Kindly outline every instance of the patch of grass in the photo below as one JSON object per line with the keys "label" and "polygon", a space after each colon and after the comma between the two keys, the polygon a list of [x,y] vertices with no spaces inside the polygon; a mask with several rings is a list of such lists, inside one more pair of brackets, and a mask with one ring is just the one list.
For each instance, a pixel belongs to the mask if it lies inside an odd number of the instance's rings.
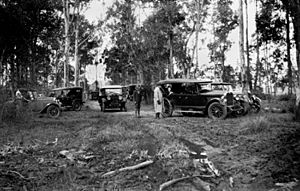
{"label": "patch of grass", "polygon": [[261,115],[254,118],[245,118],[245,120],[244,121],[240,123],[240,134],[243,135],[250,135],[264,133],[268,132],[270,129],[271,124],[269,122],[268,117],[267,119],[265,115]]}

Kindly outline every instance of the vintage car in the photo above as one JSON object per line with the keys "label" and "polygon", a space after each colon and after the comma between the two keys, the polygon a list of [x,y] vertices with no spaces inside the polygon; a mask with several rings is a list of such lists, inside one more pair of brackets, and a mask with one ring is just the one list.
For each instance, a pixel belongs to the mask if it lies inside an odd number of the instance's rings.
{"label": "vintage car", "polygon": [[245,110],[243,114],[245,114],[249,111],[251,111],[255,113],[257,113],[260,111],[261,107],[261,99],[249,91],[247,93],[243,93],[242,90],[235,90],[234,91],[233,86],[231,83],[223,82],[212,82],[211,85],[211,89],[215,91],[226,92],[232,92],[234,95],[236,100],[242,100],[246,102],[248,104],[245,104],[246,106]]}
{"label": "vintage car", "polygon": [[17,102],[17,104],[21,104],[25,107],[30,108],[28,109],[34,112],[38,112],[42,114],[46,114],[51,118],[55,118],[59,117],[61,113],[61,109],[60,104],[52,97],[47,97],[42,95],[40,96],[39,97],[37,91],[32,89],[20,88],[19,91],[21,92],[22,96],[22,98],[17,98],[13,101]]}
{"label": "vintage car", "polygon": [[118,85],[111,85],[109,86],[104,86],[104,87],[100,89],[100,93],[98,101],[101,109],[103,112],[107,110],[108,109],[119,109],[122,111],[127,111],[126,106],[127,96],[126,87]]}
{"label": "vintage car", "polygon": [[162,88],[164,99],[164,107],[163,116],[167,117],[172,115],[174,111],[182,113],[184,115],[193,115],[199,113],[207,115],[211,118],[216,119],[223,119],[227,116],[228,112],[238,115],[243,113],[245,109],[241,102],[236,102],[233,100],[234,96],[223,91],[219,91],[213,90],[211,85],[212,81],[205,81],[190,79],[170,79],[166,80],[158,81],[158,85]]}
{"label": "vintage car", "polygon": [[81,87],[65,87],[63,88],[59,88],[53,89],[53,92],[55,92],[55,96],[56,100],[60,103],[62,108],[72,109],[75,111],[80,111],[82,107],[84,102],[83,99],[83,88]]}

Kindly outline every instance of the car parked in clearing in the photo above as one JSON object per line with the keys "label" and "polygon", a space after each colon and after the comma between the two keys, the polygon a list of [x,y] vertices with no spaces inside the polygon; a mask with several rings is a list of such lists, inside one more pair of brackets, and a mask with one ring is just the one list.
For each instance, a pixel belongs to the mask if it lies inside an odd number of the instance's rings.
{"label": "car parked in clearing", "polygon": [[228,92],[213,90],[211,85],[212,81],[206,81],[191,79],[169,79],[160,81],[158,83],[162,90],[164,98],[164,108],[163,115],[166,117],[171,116],[173,112],[179,112],[185,115],[193,115],[199,113],[207,115],[211,118],[216,119],[223,119],[227,116],[228,112],[238,115],[243,113],[245,109],[242,104],[243,101],[235,101],[232,93],[227,94]]}
{"label": "car parked in clearing", "polygon": [[41,114],[46,114],[51,118],[56,118],[60,116],[61,114],[61,107],[59,103],[52,97],[47,97],[42,95],[40,96],[39,97],[37,91],[32,89],[20,88],[19,91],[21,92],[22,96],[21,98],[18,98],[14,100],[17,104],[21,104],[25,107],[26,107],[31,111],[33,112],[37,112]]}
{"label": "car parked in clearing", "polygon": [[112,85],[108,86],[104,86],[104,87],[100,89],[100,93],[98,101],[101,109],[103,112],[107,110],[108,109],[119,109],[122,111],[127,111],[126,105],[127,99],[127,92],[126,87],[119,85]]}
{"label": "car parked in clearing", "polygon": [[53,90],[55,93],[56,100],[61,103],[61,107],[64,108],[72,109],[75,111],[80,111],[82,107],[84,102],[83,99],[83,88],[81,87],[77,87],[66,87],[53,89]]}

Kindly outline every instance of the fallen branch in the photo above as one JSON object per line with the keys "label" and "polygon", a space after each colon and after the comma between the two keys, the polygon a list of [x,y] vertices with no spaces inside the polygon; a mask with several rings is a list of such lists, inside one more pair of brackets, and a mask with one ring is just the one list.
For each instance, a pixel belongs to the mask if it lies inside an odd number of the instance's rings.
{"label": "fallen branch", "polygon": [[[166,188],[178,182],[189,179],[198,178],[210,178],[215,176],[207,175],[198,175],[196,176],[192,176],[179,178],[168,181],[160,185],[159,190],[160,191],[161,191]],[[205,190],[205,185],[203,185],[202,186]],[[207,188],[206,190],[208,190]]]}
{"label": "fallen branch", "polygon": [[143,162],[139,164],[132,166],[125,167],[120,169],[108,172],[102,175],[102,177],[104,177],[115,174],[115,173],[129,170],[135,170],[139,169],[143,167],[145,167],[153,163],[155,161],[151,160],[150,160]]}
{"label": "fallen branch", "polygon": [[9,175],[8,174],[8,173],[12,173],[17,175],[21,178],[26,180],[35,179],[35,177],[29,177],[27,178],[25,177],[21,174],[19,172],[10,170],[11,171],[6,171],[8,172],[3,174]]}

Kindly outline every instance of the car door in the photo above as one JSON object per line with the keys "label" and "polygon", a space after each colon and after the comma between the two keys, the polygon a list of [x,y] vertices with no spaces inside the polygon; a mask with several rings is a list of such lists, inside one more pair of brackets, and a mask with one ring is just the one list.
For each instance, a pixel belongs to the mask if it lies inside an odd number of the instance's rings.
{"label": "car door", "polygon": [[184,107],[191,108],[198,108],[202,106],[203,106],[203,96],[199,93],[199,89],[197,84],[195,83],[186,83],[185,89],[182,99],[183,97],[182,102],[184,102]]}

